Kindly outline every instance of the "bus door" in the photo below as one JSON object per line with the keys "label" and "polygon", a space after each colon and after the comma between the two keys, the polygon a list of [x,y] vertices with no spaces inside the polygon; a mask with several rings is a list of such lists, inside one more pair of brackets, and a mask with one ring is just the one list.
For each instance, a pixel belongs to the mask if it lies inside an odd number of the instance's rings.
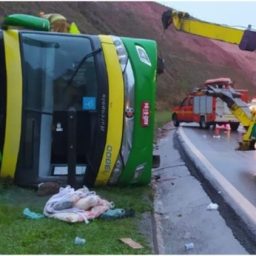
{"label": "bus door", "polygon": [[[97,92],[96,79],[93,57],[90,57],[82,64],[75,76],[72,76],[72,73],[65,78],[65,74],[57,78],[54,82],[54,92],[53,90],[54,100],[53,122],[52,129],[52,146],[51,161],[54,175],[60,175],[67,174],[68,152],[69,142],[71,147],[75,147],[77,165],[76,170],[76,174],[85,174],[87,163],[91,160],[88,158],[94,139],[93,121],[97,112],[96,109],[96,96]],[[70,130],[69,122],[75,122],[76,124],[74,130]],[[75,141],[68,141],[70,134],[74,133]],[[60,63],[64,61],[60,58],[56,60]],[[77,67],[80,63],[75,63],[73,67]],[[74,115],[70,116],[73,111]]]}

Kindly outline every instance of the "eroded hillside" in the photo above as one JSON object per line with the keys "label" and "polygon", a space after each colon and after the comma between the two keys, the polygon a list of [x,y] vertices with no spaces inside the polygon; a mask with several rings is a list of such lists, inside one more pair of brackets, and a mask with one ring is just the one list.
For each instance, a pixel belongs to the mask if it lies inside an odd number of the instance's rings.
{"label": "eroded hillside", "polygon": [[153,2],[125,2],[120,2],[0,2],[0,15],[2,19],[6,14],[17,13],[24,13],[36,15],[41,11],[47,12],[57,12],[61,13],[67,17],[69,21],[75,21],[83,33],[94,34],[114,34],[124,36],[129,36],[155,39],[158,43],[159,53],[165,60],[166,68],[166,72],[158,78],[157,97],[157,109],[167,109],[181,100],[187,92],[207,79],[222,76],[230,76],[242,88],[248,88],[253,96],[255,94],[256,82],[256,69],[255,65],[256,57],[255,53],[239,51],[238,46],[209,40],[180,32],[176,32],[172,27],[163,33],[161,21],[161,15],[166,7]]}

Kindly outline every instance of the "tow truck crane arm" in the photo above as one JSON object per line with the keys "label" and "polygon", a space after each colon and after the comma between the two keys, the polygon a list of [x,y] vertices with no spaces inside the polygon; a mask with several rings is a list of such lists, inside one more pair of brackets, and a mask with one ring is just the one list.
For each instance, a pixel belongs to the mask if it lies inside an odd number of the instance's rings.
{"label": "tow truck crane arm", "polygon": [[178,11],[174,9],[170,9],[162,13],[162,20],[163,28],[166,29],[172,24],[176,30],[196,35],[211,39],[239,45],[239,48],[242,50],[254,51],[256,48],[256,32],[251,30],[249,26],[247,30],[244,30],[224,25],[203,21],[198,19],[191,16],[187,13]]}
{"label": "tow truck crane arm", "polygon": [[241,124],[245,127],[246,131],[244,134],[241,142],[239,142],[239,146],[238,149],[241,150],[250,150],[255,149],[254,146],[256,139],[256,119],[255,115],[252,114],[247,104],[241,100],[239,93],[235,92],[233,88],[230,87],[225,89],[221,88],[216,88],[212,86],[207,86],[206,92],[206,95],[215,96],[213,97],[218,97],[228,104],[227,105],[230,109],[233,115],[239,120]]}
{"label": "tow truck crane arm", "polygon": [[[171,25],[173,25],[177,31],[180,31],[211,39],[239,45],[240,50],[254,51],[256,48],[256,31],[252,31],[249,24],[248,29],[244,30],[224,25],[203,21],[189,15],[189,13],[178,11],[174,9],[169,9],[162,13],[162,20],[163,28],[166,29]],[[241,100],[238,94],[231,88],[219,88],[208,85],[205,94],[218,97],[228,104],[228,106],[233,114],[240,122],[244,126],[246,130],[240,143],[238,149],[245,150],[255,149],[254,147],[256,140],[256,117],[250,110],[247,104]]]}

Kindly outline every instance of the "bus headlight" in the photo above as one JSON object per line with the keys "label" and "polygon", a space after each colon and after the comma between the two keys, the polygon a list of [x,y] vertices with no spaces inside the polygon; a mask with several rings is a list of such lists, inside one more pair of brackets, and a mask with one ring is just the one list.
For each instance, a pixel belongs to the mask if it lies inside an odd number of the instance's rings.
{"label": "bus headlight", "polygon": [[121,66],[122,72],[124,72],[126,66],[128,61],[128,56],[125,48],[122,41],[119,37],[113,36],[112,39],[113,37],[114,46],[115,44],[117,54],[119,59],[119,62]]}

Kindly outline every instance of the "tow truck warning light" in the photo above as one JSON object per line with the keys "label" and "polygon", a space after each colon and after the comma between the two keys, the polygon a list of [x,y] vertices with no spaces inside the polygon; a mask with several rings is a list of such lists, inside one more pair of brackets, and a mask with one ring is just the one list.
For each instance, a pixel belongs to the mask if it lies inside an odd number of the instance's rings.
{"label": "tow truck warning light", "polygon": [[149,122],[150,108],[149,102],[143,102],[141,106],[141,124],[144,128],[145,127],[149,126]]}

